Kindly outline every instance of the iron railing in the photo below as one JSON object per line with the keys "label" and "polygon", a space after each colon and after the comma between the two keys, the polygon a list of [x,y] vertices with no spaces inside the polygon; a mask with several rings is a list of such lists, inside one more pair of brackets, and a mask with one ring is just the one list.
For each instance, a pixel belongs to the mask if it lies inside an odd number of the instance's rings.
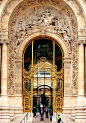
{"label": "iron railing", "polygon": [[23,119],[20,123],[26,123],[28,119],[28,112]]}

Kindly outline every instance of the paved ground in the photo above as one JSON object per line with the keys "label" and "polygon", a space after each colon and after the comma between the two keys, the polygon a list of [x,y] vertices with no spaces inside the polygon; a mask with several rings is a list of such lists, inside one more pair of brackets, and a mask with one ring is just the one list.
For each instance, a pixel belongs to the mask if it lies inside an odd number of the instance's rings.
{"label": "paved ground", "polygon": [[38,112],[36,115],[36,118],[33,118],[33,123],[51,123],[53,122],[49,120],[49,115],[47,119],[44,113],[44,121],[40,121],[40,114]]}

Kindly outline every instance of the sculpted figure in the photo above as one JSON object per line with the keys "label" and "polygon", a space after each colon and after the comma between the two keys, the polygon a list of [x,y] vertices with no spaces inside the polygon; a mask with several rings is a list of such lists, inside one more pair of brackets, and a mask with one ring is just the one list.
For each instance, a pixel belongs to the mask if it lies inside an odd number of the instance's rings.
{"label": "sculpted figure", "polygon": [[34,28],[34,26],[40,26],[38,27],[42,28],[42,32],[44,27],[45,28],[47,27],[45,26],[50,26],[50,25],[54,27],[55,25],[55,30],[59,32],[57,33],[60,33],[64,39],[64,40],[69,41],[71,40],[71,33],[70,28],[68,24],[68,22],[66,18],[61,12],[55,10],[55,14],[53,9],[53,13],[50,9],[44,8],[46,9],[41,8],[41,11],[39,8],[35,8],[31,11],[33,12],[28,12],[20,18],[19,22],[17,26],[16,33],[17,40],[16,42],[16,46],[18,46],[20,44],[24,37],[31,33],[37,31]]}

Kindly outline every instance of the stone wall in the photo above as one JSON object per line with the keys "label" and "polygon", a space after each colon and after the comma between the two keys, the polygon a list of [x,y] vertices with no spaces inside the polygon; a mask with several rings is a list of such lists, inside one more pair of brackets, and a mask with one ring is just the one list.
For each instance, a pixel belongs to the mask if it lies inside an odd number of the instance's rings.
{"label": "stone wall", "polygon": [[63,112],[67,114],[71,114],[71,116],[75,117],[76,122],[82,122],[82,123],[86,122],[86,104],[85,102],[86,98],[84,94],[84,81],[85,83],[84,76],[84,46],[86,43],[86,1],[84,0],[29,0],[3,0],[1,1],[0,2],[0,42],[2,46],[2,55],[1,76],[1,92],[0,101],[1,105],[0,109],[1,109],[0,119],[2,119],[2,123],[5,122],[10,122],[10,114],[11,116],[14,112],[17,113],[22,113],[23,106],[22,105],[22,66],[23,58],[22,56],[24,48],[30,41],[41,36],[42,37],[46,37],[51,38],[57,42],[62,47],[64,54],[64,93]]}

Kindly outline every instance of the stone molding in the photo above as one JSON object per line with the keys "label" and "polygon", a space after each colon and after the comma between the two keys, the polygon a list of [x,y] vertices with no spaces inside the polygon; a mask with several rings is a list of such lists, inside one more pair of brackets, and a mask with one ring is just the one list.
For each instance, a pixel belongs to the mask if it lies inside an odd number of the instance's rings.
{"label": "stone molding", "polygon": [[23,60],[23,58],[21,57],[16,57],[15,59],[15,63],[21,63]]}
{"label": "stone molding", "polygon": [[[79,0],[64,0],[68,5],[69,1],[72,1],[75,2],[77,6],[79,7],[79,13],[82,15],[83,12],[82,11],[84,10],[82,8],[80,4]],[[7,9],[8,7],[11,4],[11,2],[13,2],[14,0],[8,0],[7,3],[4,9],[4,12],[3,13],[4,13],[4,15],[8,13],[8,10]],[[20,4],[20,2],[22,2],[23,0],[18,0]],[[3,0],[0,1],[0,5],[2,3]],[[51,0],[47,0],[48,2],[51,2]],[[86,3],[86,0],[83,0]],[[44,2],[44,0],[42,0]],[[40,0],[41,1],[41,0]]]}
{"label": "stone molding", "polygon": [[71,58],[65,58],[64,56],[63,60],[64,64],[71,64]]}
{"label": "stone molding", "polygon": [[[77,14],[82,16],[84,19],[84,13],[79,1],[77,0],[65,0],[68,2],[72,1],[76,3],[79,8],[78,13]],[[86,1],[84,0],[83,0],[84,2]]]}

